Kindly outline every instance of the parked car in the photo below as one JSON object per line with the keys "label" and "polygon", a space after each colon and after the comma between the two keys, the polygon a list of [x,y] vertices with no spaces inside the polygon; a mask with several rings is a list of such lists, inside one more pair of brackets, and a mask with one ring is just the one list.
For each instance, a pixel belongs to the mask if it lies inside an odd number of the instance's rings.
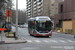
{"label": "parked car", "polygon": [[26,28],[28,27],[28,24],[24,24],[23,27]]}
{"label": "parked car", "polygon": [[18,26],[21,28],[23,28],[23,25]]}

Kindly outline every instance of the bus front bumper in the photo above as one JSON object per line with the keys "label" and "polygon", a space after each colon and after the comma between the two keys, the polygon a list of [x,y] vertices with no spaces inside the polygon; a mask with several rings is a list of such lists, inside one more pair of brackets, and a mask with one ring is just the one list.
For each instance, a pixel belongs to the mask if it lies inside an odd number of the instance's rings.
{"label": "bus front bumper", "polygon": [[41,34],[43,33],[39,34],[36,33],[36,36],[52,36],[52,33],[48,34]]}

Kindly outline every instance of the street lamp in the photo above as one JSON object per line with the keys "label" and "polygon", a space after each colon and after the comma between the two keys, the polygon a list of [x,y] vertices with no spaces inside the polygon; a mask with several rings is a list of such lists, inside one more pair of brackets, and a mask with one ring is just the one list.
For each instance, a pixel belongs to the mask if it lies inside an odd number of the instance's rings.
{"label": "street lamp", "polygon": [[16,0],[16,39],[18,39],[18,0]]}

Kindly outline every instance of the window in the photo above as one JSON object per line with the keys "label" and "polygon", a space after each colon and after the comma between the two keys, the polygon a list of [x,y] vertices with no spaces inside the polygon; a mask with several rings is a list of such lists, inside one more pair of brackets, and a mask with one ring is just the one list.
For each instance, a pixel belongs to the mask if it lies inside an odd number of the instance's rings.
{"label": "window", "polygon": [[55,0],[50,0],[53,2],[55,2]]}
{"label": "window", "polygon": [[37,0],[33,0],[35,1]]}
{"label": "window", "polygon": [[61,5],[61,14],[63,11],[63,5]]}
{"label": "window", "polygon": [[50,12],[53,14],[54,14],[54,12]]}
{"label": "window", "polygon": [[54,4],[51,5],[54,6]]}
{"label": "window", "polygon": [[42,0],[39,0],[40,3]]}

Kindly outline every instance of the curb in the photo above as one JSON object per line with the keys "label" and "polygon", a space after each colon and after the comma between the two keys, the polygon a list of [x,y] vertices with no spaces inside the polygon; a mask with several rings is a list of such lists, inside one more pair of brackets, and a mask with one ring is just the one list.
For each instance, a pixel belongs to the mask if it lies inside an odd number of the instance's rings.
{"label": "curb", "polygon": [[[18,35],[18,38],[20,39],[16,40],[15,39],[15,42],[13,41],[14,42],[10,41],[12,42],[5,41],[2,43],[0,43],[1,44],[16,44],[23,43],[27,43],[27,42],[24,37]],[[17,43],[17,41],[18,41],[18,42]],[[21,41],[21,42],[20,43],[20,41]]]}
{"label": "curb", "polygon": [[27,43],[27,41],[22,41],[24,42],[15,42],[3,43],[6,44],[18,44],[23,43]]}
{"label": "curb", "polygon": [[1,44],[16,44],[23,43],[27,43],[27,41],[24,41],[20,42],[8,42],[0,43]]}

